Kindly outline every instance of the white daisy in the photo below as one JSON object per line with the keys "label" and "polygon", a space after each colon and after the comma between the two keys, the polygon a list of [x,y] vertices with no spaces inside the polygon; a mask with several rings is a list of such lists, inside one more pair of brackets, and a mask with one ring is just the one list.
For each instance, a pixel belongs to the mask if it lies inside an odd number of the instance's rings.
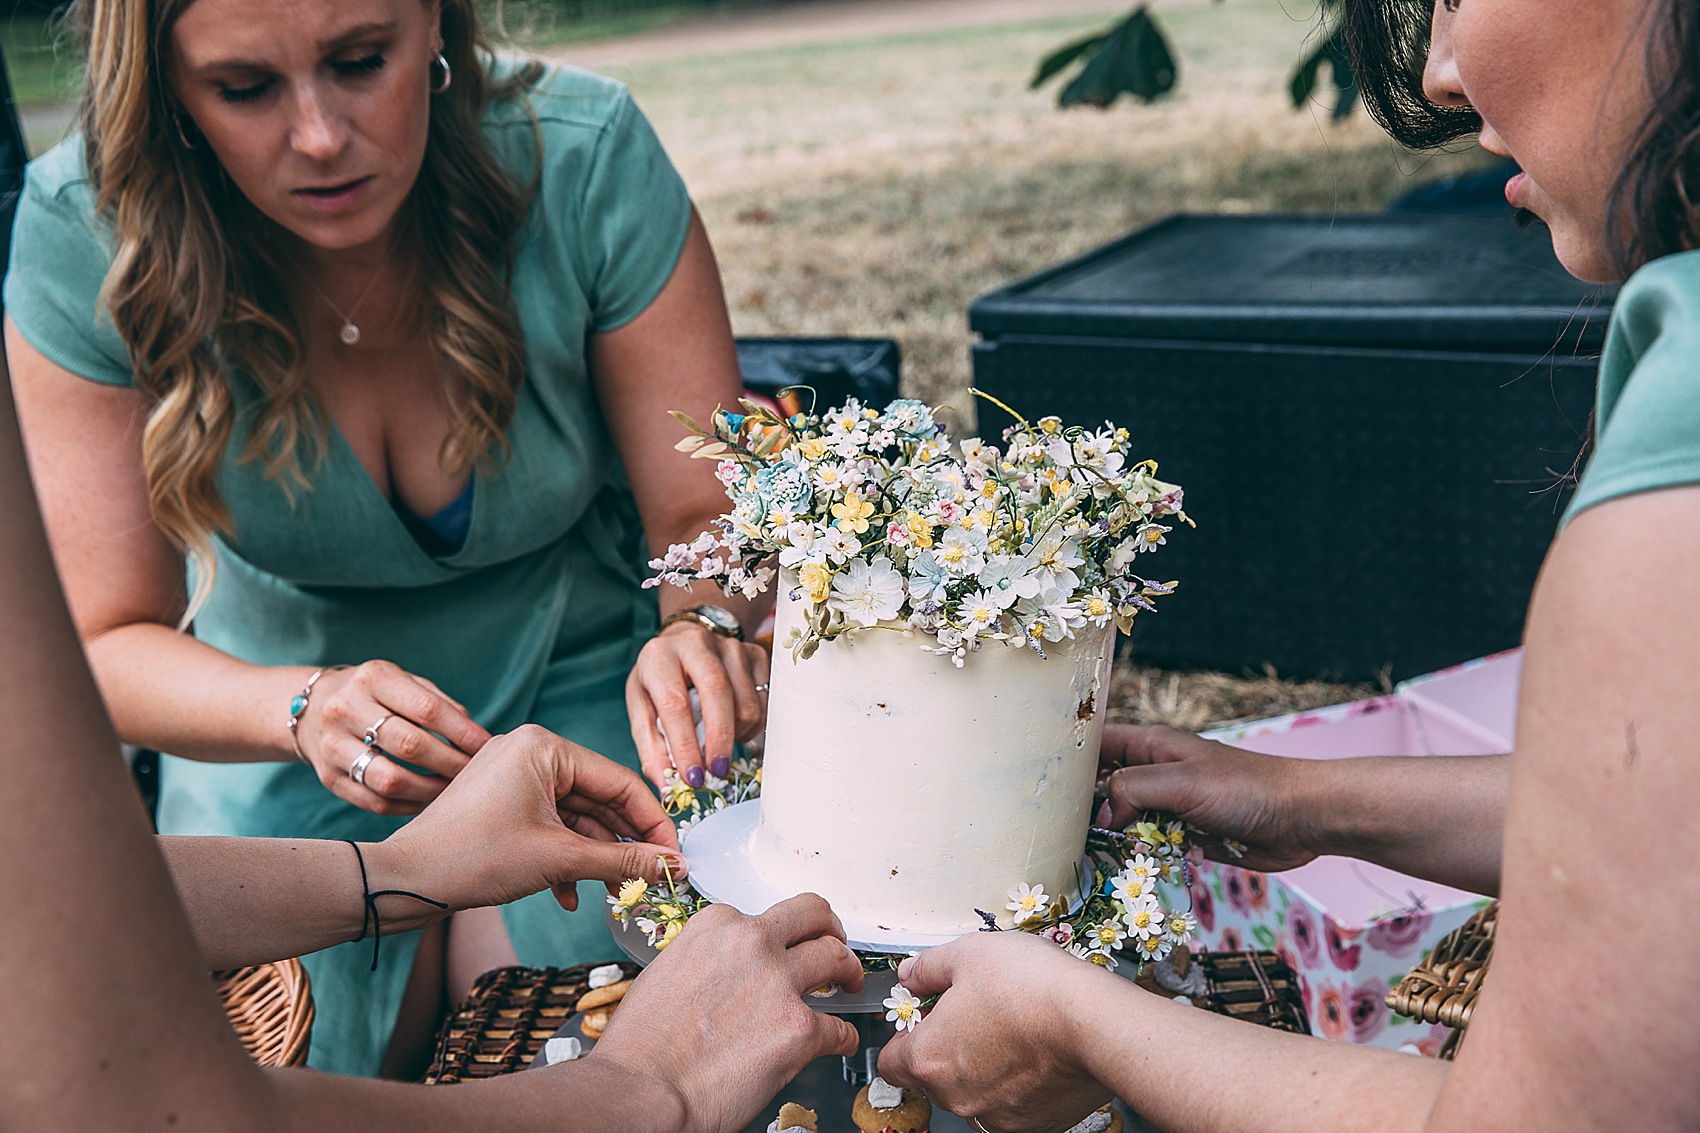
{"label": "white daisy", "polygon": [[1035,917],[1042,915],[1048,904],[1048,899],[1042,884],[1031,887],[1023,881],[1017,888],[1009,892],[1009,901],[1005,908],[1013,914],[1013,923],[1019,925]]}
{"label": "white daisy", "polygon": [[883,1001],[883,1005],[886,1009],[885,1020],[894,1023],[899,1032],[915,1029],[921,1018],[922,1000],[900,984],[895,987],[892,995]]}

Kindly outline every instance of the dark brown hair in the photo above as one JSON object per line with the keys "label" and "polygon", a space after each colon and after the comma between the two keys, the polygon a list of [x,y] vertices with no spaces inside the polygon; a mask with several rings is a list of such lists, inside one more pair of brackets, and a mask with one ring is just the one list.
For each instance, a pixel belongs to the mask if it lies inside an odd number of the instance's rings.
{"label": "dark brown hair", "polygon": [[[1647,73],[1652,90],[1651,107],[1630,150],[1631,160],[1619,174],[1608,209],[1607,237],[1619,268],[1626,274],[1648,261],[1676,252],[1700,248],[1700,6],[1692,0],[1652,0],[1645,17],[1649,22]],[[1422,0],[1345,0],[1343,20],[1362,96],[1371,114],[1399,141],[1414,148],[1429,149],[1478,132],[1481,118],[1471,108],[1438,106],[1422,93],[1422,73],[1429,46],[1432,5]],[[1445,0],[1452,6],[1472,0]]]}

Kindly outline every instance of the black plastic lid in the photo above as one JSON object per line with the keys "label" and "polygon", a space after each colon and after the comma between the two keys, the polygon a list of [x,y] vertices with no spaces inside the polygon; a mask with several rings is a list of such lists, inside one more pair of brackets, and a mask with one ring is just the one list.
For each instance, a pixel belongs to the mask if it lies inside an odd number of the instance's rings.
{"label": "black plastic lid", "polygon": [[1275,216],[1174,216],[1093,252],[983,297],[970,307],[970,328],[982,336],[1031,335],[1520,351],[1598,351],[1616,290],[1582,283],[1561,268],[1544,228],[1517,229],[1508,210],[1502,214],[1419,213]]}

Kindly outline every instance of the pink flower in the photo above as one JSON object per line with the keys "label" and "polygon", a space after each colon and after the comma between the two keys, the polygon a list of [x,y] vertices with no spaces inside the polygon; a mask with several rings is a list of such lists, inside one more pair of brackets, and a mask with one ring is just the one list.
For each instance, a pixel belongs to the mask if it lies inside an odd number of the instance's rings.
{"label": "pink flower", "polygon": [[1424,909],[1416,909],[1404,914],[1377,920],[1370,926],[1366,935],[1365,942],[1370,949],[1383,952],[1398,957],[1414,952],[1432,924],[1433,918],[1431,913]]}
{"label": "pink flower", "polygon": [[1349,1028],[1349,1009],[1346,999],[1334,985],[1323,982],[1316,996],[1317,1004],[1313,1024],[1326,1039],[1341,1040],[1347,1036]]}
{"label": "pink flower", "polygon": [[1059,946],[1066,947],[1073,941],[1074,931],[1070,924],[1063,922],[1047,928],[1041,935]]}
{"label": "pink flower", "polygon": [[1368,1043],[1387,1027],[1390,1012],[1385,1001],[1386,984],[1373,978],[1351,989],[1349,996],[1349,1019],[1352,1042]]}
{"label": "pink flower", "polygon": [[1202,932],[1207,933],[1213,932],[1215,927],[1215,915],[1214,898],[1208,885],[1199,885],[1194,888],[1192,910]]}
{"label": "pink flower", "polygon": [[1343,971],[1353,971],[1359,966],[1362,947],[1356,939],[1362,930],[1352,930],[1348,935],[1332,917],[1325,917],[1324,934],[1330,957],[1335,966]]}
{"label": "pink flower", "polygon": [[1246,893],[1246,882],[1247,872],[1238,868],[1230,867],[1223,869],[1224,881],[1224,896],[1231,908],[1241,916],[1249,917],[1252,911]]}
{"label": "pink flower", "polygon": [[1320,963],[1323,948],[1320,931],[1314,915],[1308,905],[1296,901],[1288,911],[1287,931],[1296,956],[1303,967],[1311,969]]}
{"label": "pink flower", "polygon": [[1246,871],[1246,893],[1251,910],[1260,911],[1268,908],[1269,902],[1269,884],[1265,874],[1254,871]]}

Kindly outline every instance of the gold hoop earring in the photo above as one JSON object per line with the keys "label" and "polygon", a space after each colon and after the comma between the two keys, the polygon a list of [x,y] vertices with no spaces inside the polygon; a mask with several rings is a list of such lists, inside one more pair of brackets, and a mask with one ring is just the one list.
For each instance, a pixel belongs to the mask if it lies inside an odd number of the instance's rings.
{"label": "gold hoop earring", "polygon": [[186,150],[195,150],[198,146],[189,137],[184,124],[185,112],[177,111],[172,115],[175,128],[181,144]]}
{"label": "gold hoop earring", "polygon": [[441,94],[447,91],[452,84],[452,70],[443,53],[439,49],[428,65],[428,69],[433,64],[441,68],[442,76],[440,83],[434,82],[430,88],[431,94]]}

